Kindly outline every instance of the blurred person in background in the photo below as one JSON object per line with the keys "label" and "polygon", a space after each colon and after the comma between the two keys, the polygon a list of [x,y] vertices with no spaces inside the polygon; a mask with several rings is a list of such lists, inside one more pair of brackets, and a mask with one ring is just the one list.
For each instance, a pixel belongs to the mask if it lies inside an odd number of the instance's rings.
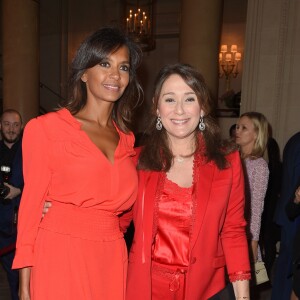
{"label": "blurred person in background", "polygon": [[253,264],[258,261],[262,261],[262,257],[259,245],[259,238],[261,225],[261,221],[264,205],[264,201],[268,184],[269,172],[268,165],[263,156],[267,145],[268,137],[268,122],[266,118],[263,114],[256,112],[247,112],[242,114],[238,120],[236,130],[236,142],[240,148],[240,153],[244,166],[246,203],[245,210],[245,217],[247,221],[247,232],[250,249],[250,259]]}
{"label": "blurred person in background", "polygon": [[[297,222],[298,226],[295,236],[293,244],[292,260],[293,264],[292,269],[292,274],[293,284],[292,291],[291,300],[299,300],[300,298],[300,187],[298,187],[295,193],[295,195],[294,200],[289,202],[286,207],[286,211],[288,216],[291,221],[293,221]],[[299,179],[299,184],[300,182],[300,177]]]}
{"label": "blurred person in background", "polygon": [[0,126],[2,139],[0,142],[0,261],[7,275],[12,300],[18,300],[19,278],[19,272],[16,270],[12,270],[12,265],[15,254],[15,248],[17,233],[17,220],[19,205],[24,183],[23,179],[22,164],[22,119],[20,113],[13,109],[6,109],[1,116]]}
{"label": "blurred person in background", "polygon": [[280,239],[280,227],[275,223],[274,218],[276,206],[280,195],[282,175],[282,162],[281,162],[279,145],[273,137],[269,137],[266,154],[268,163],[269,173],[270,171],[268,185],[264,202],[264,208],[262,216],[262,220],[260,236],[260,245],[262,249],[263,257],[268,274],[271,281],[273,277],[273,268],[277,252],[277,246]]}
{"label": "blurred person in background", "polygon": [[284,148],[283,155],[283,166],[281,191],[279,200],[276,207],[274,220],[281,227],[281,237],[279,255],[277,259],[272,290],[272,300],[290,300],[293,282],[291,274],[292,274],[293,260],[292,261],[293,253],[293,245],[296,232],[299,227],[299,221],[289,219],[286,213],[286,205],[294,200],[296,190],[300,183],[299,181],[300,175],[300,132],[298,132],[289,139]]}

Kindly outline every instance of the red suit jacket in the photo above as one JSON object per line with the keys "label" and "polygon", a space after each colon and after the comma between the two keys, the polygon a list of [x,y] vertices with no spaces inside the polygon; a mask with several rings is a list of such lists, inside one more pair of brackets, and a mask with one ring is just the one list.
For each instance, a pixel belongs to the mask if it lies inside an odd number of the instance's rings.
{"label": "red suit jacket", "polygon": [[[249,263],[247,242],[245,233],[244,206],[244,179],[240,159],[237,151],[226,156],[230,166],[223,170],[219,170],[214,162],[206,162],[205,158],[200,156],[195,160],[194,173],[194,187],[193,191],[194,211],[192,222],[192,232],[190,242],[190,263],[186,277],[186,295],[185,300],[202,300],[210,298],[225,286],[225,265],[229,274],[241,279],[250,268]],[[157,187],[161,176],[161,172],[139,170],[139,182],[138,197],[131,211],[120,218],[121,228],[125,231],[129,221],[133,217],[135,233],[129,256],[129,261],[126,297],[127,300],[151,300],[151,252],[153,240],[153,215]]]}

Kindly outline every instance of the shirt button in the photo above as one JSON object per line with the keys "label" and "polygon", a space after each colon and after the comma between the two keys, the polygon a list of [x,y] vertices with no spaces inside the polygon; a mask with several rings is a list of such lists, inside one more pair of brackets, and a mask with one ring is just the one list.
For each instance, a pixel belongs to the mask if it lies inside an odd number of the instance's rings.
{"label": "shirt button", "polygon": [[193,257],[191,260],[191,264],[192,264],[196,263],[196,259],[197,261],[196,257]]}

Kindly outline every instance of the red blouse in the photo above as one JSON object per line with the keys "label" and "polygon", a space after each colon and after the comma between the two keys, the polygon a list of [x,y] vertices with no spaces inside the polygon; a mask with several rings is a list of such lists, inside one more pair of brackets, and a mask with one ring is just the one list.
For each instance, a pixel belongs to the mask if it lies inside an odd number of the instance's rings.
{"label": "red blouse", "polygon": [[165,176],[164,184],[160,194],[157,199],[158,199],[156,216],[157,216],[157,227],[152,252],[152,257],[153,261],[163,264],[180,267],[187,267],[189,264],[189,248],[190,232],[192,213],[192,187],[186,188],[178,186],[177,184],[171,181]]}

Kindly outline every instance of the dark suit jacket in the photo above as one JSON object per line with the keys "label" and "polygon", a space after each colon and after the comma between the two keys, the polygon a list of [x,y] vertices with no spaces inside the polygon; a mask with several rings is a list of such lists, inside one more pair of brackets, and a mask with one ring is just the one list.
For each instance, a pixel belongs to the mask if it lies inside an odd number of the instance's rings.
{"label": "dark suit jacket", "polygon": [[[293,202],[289,202],[286,207],[286,211],[288,216],[291,221],[293,221],[298,217],[300,216],[300,204],[296,204]],[[293,255],[293,262],[298,262],[299,266],[300,264],[300,226],[298,225],[299,226],[297,232],[295,236],[294,242]],[[299,219],[298,223],[300,221]]]}
{"label": "dark suit jacket", "polygon": [[[15,213],[18,209],[20,203],[21,195],[20,195],[10,200],[0,201],[0,254],[9,250],[13,249],[16,241],[16,227],[14,223]],[[22,141],[20,140],[16,143],[18,143],[18,148],[14,157],[11,170],[11,175],[8,183],[22,190],[24,185],[22,167]]]}
{"label": "dark suit jacket", "polygon": [[[294,280],[293,287],[294,291],[299,298],[300,294],[300,219],[299,219],[298,220],[298,227],[297,231],[295,235],[293,246],[293,251],[292,255],[293,267],[292,271],[293,273],[293,282]],[[298,217],[298,219],[300,215],[300,204],[296,204],[293,202],[289,202],[286,207],[286,211],[289,218],[293,221]]]}
{"label": "dark suit jacket", "polygon": [[281,226],[281,235],[280,252],[277,261],[272,291],[272,300],[285,300],[290,299],[292,288],[292,280],[291,276],[292,270],[292,249],[297,227],[297,222],[289,219],[286,213],[286,207],[287,203],[292,202],[294,198],[294,194],[299,182],[298,181],[300,177],[300,132],[298,132],[289,139],[284,149],[283,156],[283,164],[282,183],[281,194],[275,212],[275,222]]}
{"label": "dark suit jacket", "polygon": [[295,191],[298,186],[298,182],[300,177],[300,131],[290,138],[286,145],[284,149],[283,156],[283,165],[282,182],[281,195],[276,207],[275,216],[275,220],[278,225],[288,227],[291,234],[295,234],[294,222],[289,219],[286,213],[285,209],[286,205],[294,199],[294,195]]}

